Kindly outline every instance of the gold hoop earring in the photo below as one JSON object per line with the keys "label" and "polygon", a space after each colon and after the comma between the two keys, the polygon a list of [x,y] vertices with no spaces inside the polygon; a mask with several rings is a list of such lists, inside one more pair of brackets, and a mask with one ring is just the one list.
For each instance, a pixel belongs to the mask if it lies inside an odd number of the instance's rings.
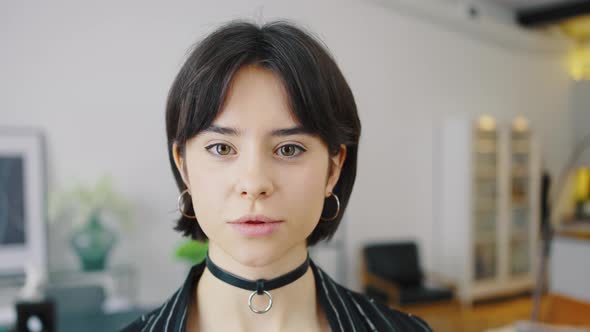
{"label": "gold hoop earring", "polygon": [[335,220],[338,216],[340,209],[340,204],[338,196],[332,192],[331,195],[332,196],[335,198],[337,206],[337,210],[335,215],[332,218],[326,219],[320,217],[320,220],[325,221],[330,221]]}
{"label": "gold hoop earring", "polygon": [[[186,193],[190,191],[187,189],[185,189],[180,195],[178,198],[178,209],[183,216],[190,219],[197,219],[196,216],[192,216],[185,214],[181,206],[181,204],[182,196]],[[190,193],[189,194],[190,196]]]}

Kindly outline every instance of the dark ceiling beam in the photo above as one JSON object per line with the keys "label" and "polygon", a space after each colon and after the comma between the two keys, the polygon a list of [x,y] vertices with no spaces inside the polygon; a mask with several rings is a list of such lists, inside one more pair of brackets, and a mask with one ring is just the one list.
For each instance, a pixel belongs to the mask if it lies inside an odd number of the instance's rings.
{"label": "dark ceiling beam", "polygon": [[553,23],[577,16],[590,14],[590,0],[577,1],[570,1],[534,8],[518,10],[516,13],[517,22],[521,25],[527,27],[533,27]]}

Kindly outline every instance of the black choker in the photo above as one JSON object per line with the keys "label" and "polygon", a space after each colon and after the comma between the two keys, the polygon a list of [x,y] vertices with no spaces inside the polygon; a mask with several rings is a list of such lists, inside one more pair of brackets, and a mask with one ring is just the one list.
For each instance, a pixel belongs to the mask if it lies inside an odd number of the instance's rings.
{"label": "black choker", "polygon": [[[269,280],[263,279],[259,279],[254,281],[243,279],[220,268],[212,262],[207,251],[206,262],[206,266],[213,275],[219,279],[227,283],[240,288],[253,291],[249,298],[248,303],[249,307],[254,313],[261,314],[268,312],[272,306],[272,296],[268,291],[284,286],[298,279],[305,274],[308,268],[310,259],[308,253],[305,261],[298,267],[292,271],[278,277]],[[258,310],[252,306],[252,299],[255,294],[262,295],[266,295],[270,302],[264,310]]]}

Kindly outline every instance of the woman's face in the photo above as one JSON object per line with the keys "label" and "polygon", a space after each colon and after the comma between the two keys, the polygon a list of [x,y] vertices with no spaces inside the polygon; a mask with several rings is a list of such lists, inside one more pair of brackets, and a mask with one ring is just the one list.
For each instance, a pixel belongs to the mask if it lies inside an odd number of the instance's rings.
{"label": "woman's face", "polygon": [[[229,130],[204,130],[187,142],[185,159],[186,173],[182,172],[181,161],[174,147],[175,161],[191,194],[196,216],[202,229],[209,239],[210,251],[217,247],[244,265],[253,266],[263,266],[299,250],[306,251],[305,241],[319,222],[325,199],[329,197],[339,177],[347,152],[343,144],[338,155],[330,159],[326,144],[317,136],[304,133],[272,134],[278,130],[295,128],[299,125],[289,111],[288,98],[280,79],[267,69],[255,66],[244,66],[236,73],[221,111],[210,128],[228,128]],[[271,234],[253,236],[239,232],[230,222],[249,214],[263,215],[281,221]],[[328,174],[330,162],[334,163],[332,173]]]}

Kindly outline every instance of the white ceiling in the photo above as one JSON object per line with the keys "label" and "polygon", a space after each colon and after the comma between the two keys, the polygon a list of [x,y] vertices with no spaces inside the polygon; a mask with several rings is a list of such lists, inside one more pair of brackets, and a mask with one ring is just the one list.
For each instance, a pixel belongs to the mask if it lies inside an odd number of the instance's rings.
{"label": "white ceiling", "polygon": [[524,9],[533,8],[562,3],[571,2],[571,0],[486,0],[506,8],[513,9]]}

